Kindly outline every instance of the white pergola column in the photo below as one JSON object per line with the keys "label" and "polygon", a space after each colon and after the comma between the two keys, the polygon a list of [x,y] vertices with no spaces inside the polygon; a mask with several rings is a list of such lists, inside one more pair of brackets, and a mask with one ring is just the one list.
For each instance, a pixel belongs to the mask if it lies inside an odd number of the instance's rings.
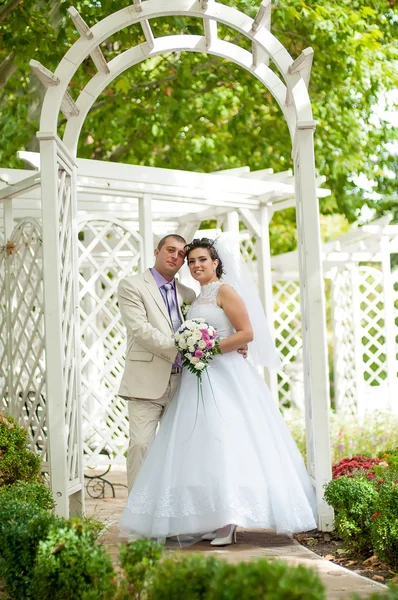
{"label": "white pergola column", "polygon": [[41,187],[42,201],[43,257],[45,343],[46,349],[46,397],[49,467],[51,488],[56,504],[56,514],[63,516],[69,516],[67,461],[67,434],[65,424],[65,412],[66,408],[65,389],[63,374],[62,321],[62,303],[60,283],[61,274],[60,269],[59,222],[57,144],[54,136],[39,133],[42,181]]}
{"label": "white pergola column", "polygon": [[[269,224],[272,217],[272,213],[267,205],[262,205],[260,209],[260,237],[258,241],[259,254],[258,259],[259,289],[260,295],[264,308],[272,338],[275,342],[274,319],[274,305],[272,283],[271,254],[270,251]],[[278,395],[277,372],[265,369],[265,378],[270,389],[273,397],[277,404],[279,400]]]}
{"label": "white pergola column", "polygon": [[224,216],[223,227],[224,231],[230,233],[235,234],[232,243],[234,247],[233,252],[241,253],[240,252],[239,225],[239,213],[236,211],[230,211]]}
{"label": "white pergola column", "polygon": [[386,341],[386,358],[387,364],[389,403],[392,411],[398,414],[398,391],[397,378],[398,366],[396,354],[396,345],[395,338],[396,334],[395,321],[395,314],[393,284],[391,274],[391,265],[390,242],[388,235],[383,235],[381,239],[382,270],[383,274],[384,308],[384,325]]}
{"label": "white pergola column", "polygon": [[139,198],[139,232],[143,240],[143,255],[140,261],[140,268],[141,272],[153,266],[154,256],[154,242],[152,226],[152,195],[149,193],[144,193],[142,197]]}
{"label": "white pergola column", "polygon": [[239,234],[239,215],[237,211],[231,211],[226,214],[225,231],[226,231]]}
{"label": "white pergola column", "polygon": [[316,194],[313,135],[315,128],[315,121],[298,122],[293,151],[294,158],[297,211],[298,246],[300,279],[304,366],[308,469],[315,485],[318,515],[318,526],[321,531],[333,530],[333,510],[324,499],[324,486],[331,478],[331,461],[329,439],[329,397],[326,334],[324,302],[324,288],[322,267],[318,200]]}
{"label": "white pergola column", "polygon": [[78,239],[76,183],[76,166],[61,140],[51,133],[40,132],[36,135],[40,139],[42,186],[43,264],[46,369],[46,399],[48,434],[48,450],[51,487],[56,504],[56,513],[65,517],[84,511],[84,486],[81,412],[79,303],[77,243]]}
{"label": "white pergola column", "polygon": [[74,337],[73,337],[75,357],[74,377],[75,377],[73,406],[68,407],[70,411],[76,411],[76,417],[74,421],[76,429],[76,436],[73,445],[69,442],[68,449],[68,461],[67,463],[69,474],[72,472],[71,465],[77,462],[77,477],[73,482],[69,479],[68,484],[69,506],[69,516],[84,514],[85,508],[84,471],[83,440],[82,386],[81,383],[81,352],[80,317],[79,270],[78,243],[78,237],[79,231],[77,209],[77,168],[75,163],[70,159],[70,165],[72,177],[71,188],[71,200],[70,204],[72,237],[71,235],[71,248],[73,287],[74,305],[72,311],[72,317],[74,320]]}

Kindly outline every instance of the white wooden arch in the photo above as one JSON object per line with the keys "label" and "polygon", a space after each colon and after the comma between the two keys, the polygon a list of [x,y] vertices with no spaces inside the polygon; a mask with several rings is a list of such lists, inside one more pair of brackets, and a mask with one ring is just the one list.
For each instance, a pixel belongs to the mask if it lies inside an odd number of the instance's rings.
{"label": "white wooden arch", "polygon": [[[63,106],[68,115],[68,123],[64,138],[66,144],[72,152],[87,113],[95,99],[113,79],[130,67],[154,55],[183,50],[213,54],[230,60],[251,72],[261,81],[277,101],[285,117],[293,141],[298,123],[313,125],[311,105],[307,89],[313,54],[312,48],[307,48],[295,62],[285,48],[269,30],[270,20],[271,0],[263,0],[258,15],[254,20],[235,9],[218,3],[213,0],[174,0],[172,4],[167,0],[148,0],[138,2],[111,15],[89,29],[75,9],[71,8],[69,12],[81,36],[65,55],[53,75],[35,61],[31,61],[32,67],[49,87],[43,105],[40,127],[41,132],[56,131],[59,112]],[[180,16],[196,17],[204,20],[205,36],[181,35],[154,38],[149,23],[150,18]],[[98,46],[120,30],[140,22],[146,38],[146,42],[126,51],[107,64]],[[90,54],[99,72],[88,82],[75,104],[68,94],[68,86],[78,68]],[[252,54],[235,44],[217,38],[217,22],[235,29],[250,40],[253,46]],[[282,81],[267,65],[271,59],[283,77]]]}
{"label": "white wooden arch", "polygon": [[[105,87],[122,72],[154,55],[182,50],[213,54],[225,58],[246,69],[259,79],[279,104],[290,132],[295,170],[295,190],[299,239],[299,257],[305,375],[308,468],[316,490],[320,528],[326,530],[332,527],[332,512],[323,499],[323,486],[331,477],[328,418],[328,376],[318,209],[315,176],[313,134],[315,127],[307,88],[314,51],[308,47],[295,61],[270,31],[271,0],[263,0],[254,20],[237,10],[210,0],[134,0],[133,4],[111,15],[90,28],[73,8],[68,10],[81,37],[65,55],[53,74],[36,61],[31,61],[31,67],[47,89],[43,104],[39,131],[42,183],[43,240],[46,314],[46,346],[49,404],[55,401],[58,410],[63,407],[67,422],[74,430],[66,436],[60,418],[49,419],[51,476],[59,513],[67,514],[71,506],[82,501],[81,436],[77,418],[81,411],[79,401],[79,361],[72,359],[70,345],[78,335],[73,298],[77,298],[76,204],[76,155],[78,138],[85,118],[93,103]],[[150,18],[181,16],[203,19],[205,36],[182,35],[154,38],[150,25]],[[128,50],[107,63],[100,49],[100,44],[122,29],[141,23],[146,42]],[[69,96],[68,87],[77,69],[90,54],[98,70],[75,101]],[[252,41],[252,52],[217,38],[217,23],[228,25]],[[61,110],[68,120],[62,142],[57,135],[58,118]],[[153,233],[145,226],[145,217],[140,232],[147,246]],[[260,211],[261,224],[266,229],[269,214],[265,205]],[[265,278],[271,269],[264,255],[263,269]],[[270,60],[278,69],[279,76],[268,67]],[[264,299],[266,305],[271,303],[270,295],[266,293]],[[57,445],[51,450],[51,437],[57,440]],[[75,477],[80,472],[80,483]]]}

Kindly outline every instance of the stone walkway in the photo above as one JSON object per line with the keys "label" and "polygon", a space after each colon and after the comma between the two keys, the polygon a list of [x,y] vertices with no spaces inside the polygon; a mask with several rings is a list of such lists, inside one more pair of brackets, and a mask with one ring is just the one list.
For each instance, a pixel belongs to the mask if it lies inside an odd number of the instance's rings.
{"label": "stone walkway", "polygon": [[[305,566],[316,570],[326,587],[328,600],[349,599],[353,593],[358,593],[362,598],[366,598],[373,592],[385,590],[385,586],[368,579],[322,558],[286,536],[279,536],[271,531],[259,530],[238,530],[237,544],[228,547],[215,549],[211,547],[209,543],[202,542],[180,551],[183,552],[199,552],[215,555],[230,562],[236,562],[266,557],[272,559],[284,560],[293,565],[301,564]],[[113,469],[106,477],[115,485],[116,498],[111,498],[110,486],[106,486],[106,497],[102,499],[93,499],[86,495],[86,509],[87,513],[95,516],[108,524],[108,529],[102,538],[113,558],[116,562],[118,551],[117,545],[123,540],[118,537],[117,523],[122,513],[127,499],[126,478],[126,471]]]}

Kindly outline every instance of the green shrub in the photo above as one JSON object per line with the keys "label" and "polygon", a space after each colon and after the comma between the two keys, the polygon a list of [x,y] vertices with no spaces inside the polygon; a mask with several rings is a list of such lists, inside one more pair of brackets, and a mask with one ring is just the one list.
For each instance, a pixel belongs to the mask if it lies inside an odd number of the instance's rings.
{"label": "green shrub", "polygon": [[21,599],[28,599],[32,598],[31,580],[33,567],[36,557],[39,544],[41,540],[45,539],[51,526],[60,520],[47,511],[39,508],[34,504],[19,501],[11,494],[6,493],[1,497],[0,508],[0,576],[5,582],[6,591],[14,598]]}
{"label": "green shrub", "polygon": [[379,458],[388,463],[392,469],[398,471],[398,448],[393,448],[395,449],[388,449],[382,452],[379,452],[378,457]]}
{"label": "green shrub", "polygon": [[214,574],[214,578],[211,582],[209,593],[205,600],[261,600],[265,599],[270,600],[325,600],[326,597],[324,587],[317,574],[313,571],[302,566],[296,567],[278,561],[272,562],[262,559],[250,562],[243,562],[236,565],[222,562]]}
{"label": "green shrub", "polygon": [[143,539],[132,542],[126,545],[120,546],[120,552],[119,556],[120,562],[125,574],[125,585],[126,597],[133,598],[140,598],[140,594],[148,583],[150,577],[156,567],[162,555],[162,546],[155,542],[148,539]]}
{"label": "green shrub", "polygon": [[28,449],[28,433],[23,427],[19,426],[16,420],[12,417],[0,413],[0,486],[12,484],[19,480],[30,482],[37,480],[41,467],[41,458]]}
{"label": "green shrub", "polygon": [[325,486],[325,501],[335,509],[335,531],[342,539],[355,549],[359,551],[369,551],[372,546],[371,535],[372,515],[374,514],[376,502],[378,495],[375,485],[364,476],[355,478],[341,477],[331,481]]}
{"label": "green shrub", "polygon": [[392,454],[390,455],[388,459],[388,463],[390,464],[390,467],[396,471],[398,471],[398,450],[397,450]]}
{"label": "green shrub", "polygon": [[373,545],[373,549],[379,558],[388,563],[394,568],[398,569],[398,485],[394,481],[390,481],[383,484],[380,489],[375,507],[375,511],[372,516],[371,535]]}
{"label": "green shrub", "polygon": [[45,540],[40,541],[32,578],[32,599],[37,600],[74,600],[78,598],[84,600],[104,599],[113,598],[115,593],[114,571],[110,557],[102,546],[96,542],[97,533],[89,526],[88,528],[80,521],[76,519],[66,523],[61,527],[57,524],[51,527]]}
{"label": "green shrub", "polygon": [[209,587],[214,579],[215,574],[222,564],[218,559],[199,554],[194,554],[190,555],[183,555],[177,558],[168,558],[160,562],[154,572],[148,590],[148,600],[175,600],[179,599],[190,600],[203,600],[208,598]]}
{"label": "green shrub", "polygon": [[[398,600],[398,586],[391,585],[388,589],[388,591],[383,590],[379,592],[374,593],[368,596],[366,600]],[[363,596],[355,594],[350,598],[353,600],[363,600]]]}
{"label": "green shrub", "polygon": [[106,528],[106,524],[101,521],[93,515],[84,514],[80,516],[70,518],[68,522],[71,527],[80,527],[86,531],[90,531],[95,539],[98,539],[102,531]]}
{"label": "green shrub", "polygon": [[32,482],[18,481],[17,483],[0,487],[0,503],[6,498],[12,498],[17,502],[26,502],[34,505],[38,508],[46,510],[52,510],[55,505],[51,491],[43,483],[37,482]]}
{"label": "green shrub", "polygon": [[158,563],[148,587],[148,600],[173,600],[181,598],[185,600],[264,600],[326,600],[324,587],[317,574],[302,566],[294,567],[282,562],[269,562],[265,560],[258,560],[236,564],[230,564],[210,556],[196,554],[180,556],[176,559],[169,558]]}

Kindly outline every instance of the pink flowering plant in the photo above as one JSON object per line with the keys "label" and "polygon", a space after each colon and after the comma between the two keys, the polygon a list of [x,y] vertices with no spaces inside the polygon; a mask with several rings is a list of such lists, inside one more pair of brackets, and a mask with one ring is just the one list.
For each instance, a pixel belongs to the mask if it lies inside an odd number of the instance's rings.
{"label": "pink flowering plant", "polygon": [[221,353],[215,329],[202,318],[194,318],[184,322],[174,335],[176,345],[182,357],[182,363],[189,371],[193,373],[201,380],[203,372],[208,366],[214,355]]}

